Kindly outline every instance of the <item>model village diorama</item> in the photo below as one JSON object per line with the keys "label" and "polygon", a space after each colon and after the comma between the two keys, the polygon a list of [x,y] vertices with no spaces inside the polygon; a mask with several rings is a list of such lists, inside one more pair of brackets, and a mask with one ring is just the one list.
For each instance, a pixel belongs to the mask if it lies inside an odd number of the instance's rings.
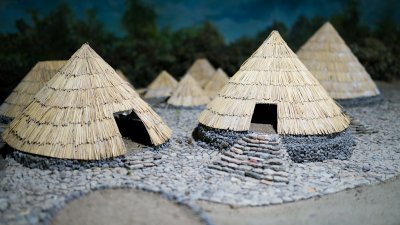
{"label": "model village diorama", "polygon": [[[202,188],[199,199],[232,204],[248,204],[239,201],[240,191],[224,195],[230,192],[212,177],[235,177],[239,189],[244,188],[249,180],[255,183],[257,191],[250,199],[248,205],[269,204],[298,200],[290,194],[283,196],[281,201],[273,202],[268,193],[279,192],[292,185],[291,192],[302,185],[296,177],[297,168],[315,165],[319,168],[330,163],[337,165],[352,159],[356,162],[362,153],[351,154],[359,143],[359,135],[369,135],[369,133],[358,134],[351,121],[361,119],[347,113],[353,106],[372,107],[385,101],[372,79],[331,24],[327,21],[295,54],[289,47],[277,31],[273,31],[260,46],[230,78],[221,67],[216,69],[206,58],[197,59],[180,77],[163,70],[148,86],[139,93],[120,70],[115,70],[96,53],[88,44],[84,44],[68,61],[45,61],[37,63],[3,103],[0,108],[0,113],[5,127],[1,137],[8,146],[7,156],[27,167],[34,167],[43,170],[75,170],[101,168],[124,168],[129,171],[126,175],[143,173],[143,183],[149,186],[149,180],[160,180],[159,188],[168,187],[171,193],[180,193],[174,182],[168,184],[169,169],[156,170],[155,168],[171,168],[179,168],[188,192]],[[299,199],[327,193],[336,181],[332,179],[324,188]],[[214,186],[207,191],[207,181],[202,181],[206,176]],[[185,168],[189,168],[198,175],[186,174]],[[177,166],[184,162],[191,162],[193,166]],[[181,118],[186,112],[191,120]],[[155,154],[150,159],[145,155],[150,152]],[[154,170],[154,175],[149,175],[146,170]],[[137,179],[132,185],[141,184]],[[335,191],[348,187],[343,185]],[[265,200],[260,196],[266,192]],[[200,151],[207,152],[207,158]],[[210,194],[211,190],[221,190]]]}

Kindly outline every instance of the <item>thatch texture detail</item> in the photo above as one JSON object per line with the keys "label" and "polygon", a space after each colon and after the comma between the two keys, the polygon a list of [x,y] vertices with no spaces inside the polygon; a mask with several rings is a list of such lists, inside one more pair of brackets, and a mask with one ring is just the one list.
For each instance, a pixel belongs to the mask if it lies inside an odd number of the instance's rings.
{"label": "thatch texture detail", "polygon": [[211,99],[215,97],[222,88],[228,83],[229,79],[229,78],[225,72],[220,68],[217,69],[217,70],[211,78],[207,83],[204,88],[207,94]]}
{"label": "thatch texture detail", "polygon": [[127,82],[117,75],[114,69],[110,66],[88,45],[84,44],[70,59],[60,71],[36,94],[32,103],[18,116],[12,121],[3,134],[3,139],[12,147],[18,150],[30,153],[52,157],[70,159],[93,160],[108,158],[124,154],[126,150],[120,133],[112,114],[133,110],[144,124],[153,144],[158,145],[164,143],[171,135],[171,131],[162,120],[138,95]]}
{"label": "thatch texture detail", "polygon": [[188,107],[198,106],[207,104],[210,100],[207,95],[206,93],[194,79],[190,74],[186,74],[180,81],[178,84],[178,86],[171,96],[168,100],[167,103],[171,105],[177,106]]}
{"label": "thatch texture detail", "polygon": [[302,63],[284,41],[277,31],[273,31],[260,47],[244,63],[239,70],[229,81],[214,99],[207,105],[207,109],[202,112],[199,117],[199,123],[212,128],[245,131],[249,130],[254,110],[256,104],[277,104],[277,133],[285,135],[320,135],[334,133],[342,131],[349,126],[349,120],[335,102]]}
{"label": "thatch texture detail", "polygon": [[4,102],[0,107],[0,115],[5,116],[10,118],[14,118],[24,110],[32,101],[34,96],[58,71],[65,63],[67,61],[57,60],[52,61],[46,61],[38,62],[14,89],[10,95],[6,98]]}
{"label": "thatch texture detail", "polygon": [[187,72],[189,74],[197,81],[202,88],[206,85],[206,83],[210,80],[212,76],[216,71],[215,69],[208,60],[204,58],[199,58],[201,59],[197,59],[192,65]]}
{"label": "thatch texture detail", "polygon": [[328,21],[301,47],[297,54],[300,59],[313,75],[316,77],[333,99],[345,99],[367,97],[379,95],[379,91],[368,73],[358,60],[332,25]]}
{"label": "thatch texture detail", "polygon": [[148,87],[146,94],[145,93],[144,98],[158,98],[169,97],[176,88],[178,84],[178,82],[166,71],[162,71],[156,78]]}

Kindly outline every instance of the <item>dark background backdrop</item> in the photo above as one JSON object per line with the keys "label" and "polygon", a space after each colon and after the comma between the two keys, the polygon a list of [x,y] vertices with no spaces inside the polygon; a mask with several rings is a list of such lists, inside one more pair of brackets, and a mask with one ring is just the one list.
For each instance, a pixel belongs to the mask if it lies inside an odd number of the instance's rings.
{"label": "dark background backdrop", "polygon": [[68,59],[83,43],[88,42],[113,68],[120,68],[136,87],[147,86],[163,68],[179,79],[197,57],[207,57],[215,67],[221,67],[231,76],[269,34],[271,30],[277,29],[295,52],[324,22],[329,20],[335,27],[374,79],[389,81],[400,77],[399,43],[400,39],[399,17],[400,0],[334,0],[330,1],[308,0],[288,0],[274,1],[252,0],[243,1],[235,0],[226,1],[210,0],[197,1],[193,0],[115,0],[70,0],[66,1],[56,0],[52,1],[38,0],[2,0],[0,4],[0,102],[4,99],[38,60]]}

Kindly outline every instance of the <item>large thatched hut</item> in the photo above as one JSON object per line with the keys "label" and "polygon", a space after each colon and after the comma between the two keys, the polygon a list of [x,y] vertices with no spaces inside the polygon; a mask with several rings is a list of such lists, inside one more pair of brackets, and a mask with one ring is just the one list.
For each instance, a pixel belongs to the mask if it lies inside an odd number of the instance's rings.
{"label": "large thatched hut", "polygon": [[171,130],[153,110],[144,102],[127,82],[117,75],[114,69],[110,66],[88,45],[84,44],[66,63],[62,68],[35,96],[33,100],[22,113],[13,120],[3,133],[3,138],[6,143],[17,150],[38,155],[67,159],[96,160],[118,156],[125,153],[126,149],[121,134],[114,117],[119,114],[127,114],[136,119],[129,127],[139,135],[146,134],[153,145],[159,145],[164,143],[171,137]]}
{"label": "large thatched hut", "polygon": [[332,25],[327,21],[299,50],[297,54],[300,59],[309,70],[318,80],[327,91],[331,97],[346,105],[361,104],[368,103],[377,100],[380,93],[376,85],[373,81],[368,73],[358,60]]}
{"label": "large thatched hut", "polygon": [[[328,157],[336,157],[344,152],[349,156],[349,145],[341,146],[337,149],[333,149],[337,143],[330,143],[328,139],[336,137],[347,139],[348,135],[347,129],[350,123],[349,119],[316,79],[301,62],[288,46],[277,31],[273,31],[260,47],[248,58],[228,83],[208,105],[206,109],[199,116],[200,125],[197,134],[199,138],[207,132],[201,133],[200,131],[209,129],[220,132],[230,131],[240,132],[259,131],[263,131],[263,126],[272,125],[276,132],[291,143],[288,148],[292,157],[295,161],[309,161],[322,160]],[[297,144],[304,141],[304,136],[311,140],[314,136],[319,143],[327,142],[315,148],[312,144],[298,149]]]}

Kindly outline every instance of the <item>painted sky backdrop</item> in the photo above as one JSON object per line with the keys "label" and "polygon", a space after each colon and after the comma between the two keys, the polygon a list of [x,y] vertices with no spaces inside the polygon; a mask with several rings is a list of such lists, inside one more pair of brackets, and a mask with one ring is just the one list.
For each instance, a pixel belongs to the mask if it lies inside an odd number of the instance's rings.
{"label": "painted sky backdrop", "polygon": [[[275,20],[283,21],[286,25],[290,26],[300,14],[310,17],[317,15],[328,17],[334,13],[340,12],[347,1],[343,0],[279,0],[275,1],[261,0],[141,0],[146,4],[152,7],[156,12],[158,17],[157,22],[160,27],[167,27],[173,30],[196,25],[208,20],[214,23],[224,36],[227,41],[231,41],[243,36],[250,36],[265,28]],[[37,11],[42,15],[46,14],[63,2],[68,3],[78,18],[84,17],[86,9],[95,9],[99,20],[103,22],[108,30],[115,32],[119,35],[123,35],[123,30],[120,22],[124,10],[125,0],[0,0],[0,32],[16,32],[15,21],[18,19],[24,19],[29,21],[29,16],[28,11],[33,9]],[[360,0],[360,7],[362,15],[362,22],[373,25],[381,18],[386,15],[391,14],[396,21],[400,22],[400,14],[395,12],[400,8],[400,0]]]}

